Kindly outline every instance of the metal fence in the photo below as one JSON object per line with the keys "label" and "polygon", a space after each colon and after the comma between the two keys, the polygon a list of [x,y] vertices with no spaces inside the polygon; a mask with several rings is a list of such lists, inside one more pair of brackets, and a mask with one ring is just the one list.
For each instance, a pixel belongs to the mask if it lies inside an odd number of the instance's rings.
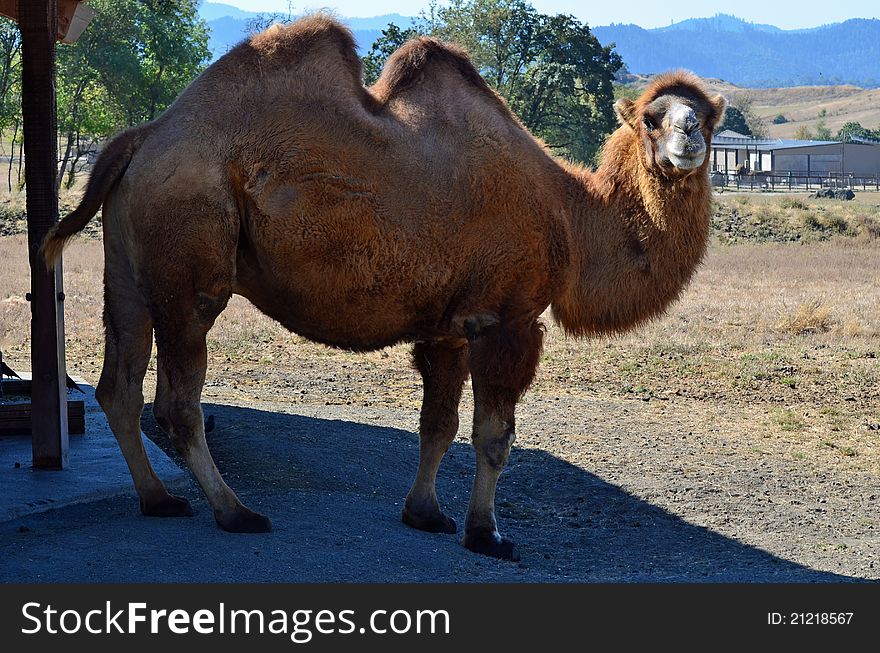
{"label": "metal fence", "polygon": [[807,191],[825,188],[840,189],[848,188],[853,190],[874,191],[880,192],[880,174],[868,175],[856,175],[852,173],[775,171],[755,172],[743,175],[734,172],[712,171],[711,176],[713,186],[726,189],[762,191]]}

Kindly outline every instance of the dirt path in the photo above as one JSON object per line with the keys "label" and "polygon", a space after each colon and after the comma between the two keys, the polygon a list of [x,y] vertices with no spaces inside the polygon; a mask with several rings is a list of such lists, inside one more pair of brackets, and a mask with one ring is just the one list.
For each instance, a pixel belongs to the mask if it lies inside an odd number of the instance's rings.
{"label": "dirt path", "polygon": [[[524,558],[518,564],[477,557],[461,547],[457,536],[429,535],[404,527],[398,514],[417,461],[416,412],[363,407],[298,405],[293,412],[281,404],[205,405],[217,425],[209,439],[220,469],[246,503],[272,516],[276,531],[267,535],[233,535],[218,531],[199,491],[189,490],[197,511],[194,519],[160,520],[139,517],[134,498],[112,500],[55,511],[0,525],[0,581],[433,581],[437,582],[552,581],[621,582],[829,582],[880,578],[876,560],[880,546],[876,518],[880,483],[875,475],[827,471],[742,449],[729,426],[696,425],[687,405],[665,407],[642,401],[598,401],[579,398],[534,396],[520,410],[520,437],[498,491],[499,518],[502,529],[519,543]],[[461,434],[444,461],[438,486],[441,502],[462,524],[473,471],[473,455]],[[155,424],[146,419],[147,431],[156,434]]]}

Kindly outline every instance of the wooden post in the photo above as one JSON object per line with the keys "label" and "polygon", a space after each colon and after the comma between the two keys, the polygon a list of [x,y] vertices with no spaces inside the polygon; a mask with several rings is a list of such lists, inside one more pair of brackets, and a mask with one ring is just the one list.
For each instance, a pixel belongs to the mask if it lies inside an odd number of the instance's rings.
{"label": "wooden post", "polygon": [[33,467],[44,469],[63,469],[68,463],[68,432],[66,402],[62,271],[60,262],[53,270],[47,270],[38,252],[43,237],[58,220],[55,82],[55,47],[57,15],[57,0],[18,0],[19,24],[22,36],[22,102],[29,256],[31,273],[32,416]]}

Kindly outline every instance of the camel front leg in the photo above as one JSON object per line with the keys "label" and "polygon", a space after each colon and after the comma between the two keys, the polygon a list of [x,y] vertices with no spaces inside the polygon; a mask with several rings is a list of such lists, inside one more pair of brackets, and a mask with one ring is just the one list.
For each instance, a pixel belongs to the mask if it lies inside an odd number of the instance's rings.
{"label": "camel front leg", "polygon": [[501,536],[498,530],[494,507],[497,481],[508,460],[510,450],[515,438],[515,408],[518,401],[532,382],[541,352],[543,329],[538,323],[532,322],[520,328],[503,325],[489,329],[479,335],[471,345],[471,371],[475,403],[473,434],[472,438],[476,456],[476,472],[465,525],[464,546],[472,551],[501,559],[519,560],[519,554],[513,542]]}
{"label": "camel front leg", "polygon": [[424,531],[453,534],[457,529],[455,521],[440,510],[435,486],[438,469],[442,459],[457,433],[459,424],[458,411],[463,385],[469,373],[468,364],[468,348],[465,341],[453,343],[429,342],[415,344],[413,352],[413,362],[423,378],[424,390],[420,421],[420,460],[415,480],[406,498],[405,506],[402,512],[402,520],[405,524]]}

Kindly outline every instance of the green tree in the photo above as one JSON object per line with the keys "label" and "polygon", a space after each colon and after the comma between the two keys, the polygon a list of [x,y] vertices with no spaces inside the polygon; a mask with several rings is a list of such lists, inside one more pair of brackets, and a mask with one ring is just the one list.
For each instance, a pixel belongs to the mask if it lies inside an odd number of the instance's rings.
{"label": "green tree", "polygon": [[175,100],[177,96],[204,68],[210,57],[208,46],[209,26],[198,16],[198,0],[139,0],[137,4],[139,11],[137,23],[138,33],[137,53],[139,75],[135,78],[134,95],[129,114],[131,123],[153,119]]}
{"label": "green tree", "polygon": [[773,119],[773,124],[784,124],[790,121],[782,114],[777,114]]}
{"label": "green tree", "polygon": [[846,142],[852,142],[853,137],[868,138],[872,138],[872,133],[857,122],[847,122],[842,126],[838,132],[835,140]]}
{"label": "green tree", "polygon": [[518,88],[530,65],[534,63],[542,51],[540,29],[541,15],[526,0],[452,0],[449,5],[439,10],[440,23],[433,33],[436,37],[462,45],[488,82],[503,96],[510,99]]}
{"label": "green tree", "polygon": [[[539,14],[526,0],[453,0],[443,7],[432,3],[414,31],[428,34],[464,47],[487,82],[507,100],[510,107],[530,130],[541,138],[559,154],[583,161],[593,160],[604,138],[616,125],[613,109],[614,76],[623,63],[611,47],[602,47],[586,25],[571,16]],[[365,80],[373,82],[386,57],[412,34],[389,27],[364,60]]]}
{"label": "green tree", "polygon": [[511,88],[509,99],[512,107],[526,125],[560,153],[581,161],[593,161],[605,136],[617,126],[613,108],[613,78],[622,63],[620,58],[612,49],[601,46],[587,26],[570,15],[540,16],[533,29],[539,53],[526,66],[519,88]]}
{"label": "green tree", "polygon": [[826,122],[827,110],[823,108],[820,110],[815,128],[814,136],[816,140],[827,141],[833,140],[833,136],[829,128],[827,127]]}
{"label": "green tree", "polygon": [[20,99],[17,94],[20,75],[21,55],[21,37],[19,29],[10,19],[0,18],[0,128],[7,129],[19,115]]}
{"label": "green tree", "polygon": [[208,26],[198,17],[198,0],[91,0],[90,5],[99,13],[75,45],[59,47],[57,51],[58,71],[57,89],[59,129],[62,136],[59,184],[67,172],[67,185],[73,184],[78,160],[100,139],[121,128],[156,118],[205,66],[210,56],[208,48]]}
{"label": "green tree", "polygon": [[752,132],[747,122],[746,118],[740,110],[734,106],[728,106],[725,112],[724,118],[722,122],[716,129],[716,133],[726,130],[730,130],[747,136],[751,136]]}
{"label": "green tree", "polygon": [[[13,191],[13,171],[16,167],[13,161],[21,161],[21,149],[22,141],[20,132],[21,126],[21,76],[20,72],[21,60],[21,36],[17,25],[9,19],[0,18],[0,137],[8,136],[10,144],[9,163],[7,170],[7,186],[9,191]],[[15,185],[20,185],[20,175],[16,175]],[[5,138],[0,138],[0,146],[4,145]],[[18,155],[15,148],[18,147]]]}
{"label": "green tree", "polygon": [[742,116],[748,128],[748,134],[757,139],[767,138],[768,132],[765,122],[754,110],[754,101],[750,94],[746,93],[740,95],[732,102],[732,106],[727,109],[728,114],[732,109],[736,109]]}
{"label": "green tree", "polygon": [[410,39],[420,35],[419,29],[413,27],[402,29],[393,23],[389,23],[386,29],[381,31],[381,36],[373,43],[369,52],[362,58],[364,83],[369,86],[373,84],[378,80],[385,62],[390,55]]}

